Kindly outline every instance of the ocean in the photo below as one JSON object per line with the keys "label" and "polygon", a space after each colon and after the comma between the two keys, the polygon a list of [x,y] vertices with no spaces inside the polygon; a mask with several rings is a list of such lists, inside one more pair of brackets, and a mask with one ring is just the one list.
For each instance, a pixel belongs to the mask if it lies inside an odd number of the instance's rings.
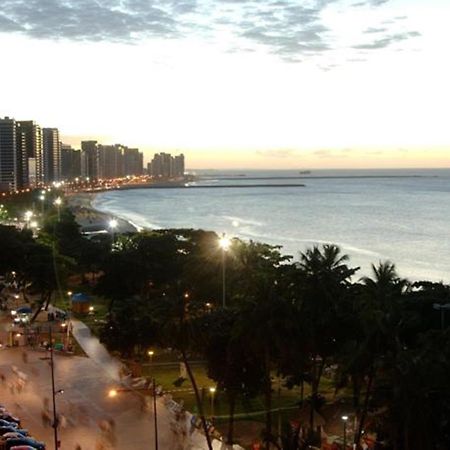
{"label": "ocean", "polygon": [[[93,202],[95,208],[118,216],[144,228],[201,228],[242,238],[282,246],[282,252],[298,259],[299,253],[315,244],[333,243],[338,245],[350,258],[350,265],[360,267],[359,276],[370,275],[372,263],[388,260],[396,264],[400,276],[413,280],[426,280],[450,282],[450,169],[406,169],[402,170],[315,170],[308,174],[300,175],[299,171],[197,171],[202,180],[195,183],[204,186],[240,186],[225,188],[182,189],[146,189],[110,191],[98,194]],[[303,183],[305,187],[272,185]],[[252,184],[267,184],[263,187],[248,187]]]}

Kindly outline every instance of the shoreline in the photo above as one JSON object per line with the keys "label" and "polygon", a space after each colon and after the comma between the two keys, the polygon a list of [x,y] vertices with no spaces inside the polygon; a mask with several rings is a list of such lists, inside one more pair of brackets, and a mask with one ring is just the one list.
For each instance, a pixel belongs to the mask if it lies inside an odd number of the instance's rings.
{"label": "shoreline", "polygon": [[99,234],[109,232],[109,221],[113,219],[117,221],[117,225],[115,229],[115,233],[122,234],[139,232],[140,228],[123,218],[114,214],[101,211],[93,206],[93,201],[99,192],[79,192],[66,195],[67,205],[75,217],[76,222],[80,225],[82,233],[91,234]]}

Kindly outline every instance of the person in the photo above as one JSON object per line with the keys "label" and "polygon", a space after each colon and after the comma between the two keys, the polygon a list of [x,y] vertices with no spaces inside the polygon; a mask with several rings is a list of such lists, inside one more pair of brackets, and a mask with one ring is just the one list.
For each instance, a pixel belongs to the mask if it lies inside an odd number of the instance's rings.
{"label": "person", "polygon": [[25,364],[28,363],[28,354],[25,349],[22,353],[22,360]]}

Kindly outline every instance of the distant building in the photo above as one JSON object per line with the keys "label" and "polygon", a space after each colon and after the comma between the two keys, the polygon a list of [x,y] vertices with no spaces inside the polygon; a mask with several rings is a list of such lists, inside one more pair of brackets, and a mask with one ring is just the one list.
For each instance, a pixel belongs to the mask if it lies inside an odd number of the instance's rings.
{"label": "distant building", "polygon": [[118,144],[114,145],[99,145],[99,178],[104,179],[108,179],[119,178],[124,176],[124,159],[123,157],[124,147]]}
{"label": "distant building", "polygon": [[16,122],[15,120],[8,117],[3,118],[5,119],[0,119],[0,191],[12,191],[18,189],[17,168],[17,145]]}
{"label": "distant building", "polygon": [[183,153],[174,157],[170,154],[161,152],[163,153],[155,154],[151,162],[147,166],[147,170],[148,174],[156,178],[176,178],[184,176],[185,166],[185,161]]}
{"label": "distant building", "polygon": [[28,167],[28,181],[29,185],[34,186],[40,183],[44,182],[43,157],[42,136],[41,127],[33,121],[18,121],[17,124],[20,129],[20,133],[24,140],[24,144],[26,151],[26,155]]}
{"label": "distant building", "polygon": [[81,141],[81,173],[83,177],[88,178],[92,181],[99,179],[99,166],[100,162],[99,157],[99,149],[96,141]]}
{"label": "distant building", "polygon": [[42,128],[43,154],[43,181],[46,183],[50,183],[54,181],[59,181],[61,178],[61,150],[59,138],[59,132],[57,128]]}
{"label": "distant building", "polygon": [[138,148],[125,148],[123,156],[124,158],[124,169],[125,175],[135,175],[140,176],[143,172],[143,154],[139,152]]}
{"label": "distant building", "polygon": [[61,151],[61,179],[66,180],[73,180],[78,177],[81,177],[81,151],[73,149],[70,145],[60,143]]}

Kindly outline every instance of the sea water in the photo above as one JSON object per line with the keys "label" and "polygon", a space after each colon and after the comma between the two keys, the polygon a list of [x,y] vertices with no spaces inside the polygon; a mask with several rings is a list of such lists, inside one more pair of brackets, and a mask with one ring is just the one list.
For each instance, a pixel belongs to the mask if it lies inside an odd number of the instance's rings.
{"label": "sea water", "polygon": [[[412,280],[423,279],[450,282],[450,170],[409,170],[315,171],[302,175],[297,171],[204,171],[199,174],[202,178],[197,185],[236,185],[248,187],[189,189],[146,189],[110,191],[99,194],[94,201],[93,206],[126,219],[141,227],[156,228],[200,228],[246,239],[282,246],[282,252],[298,259],[299,253],[315,244],[335,243],[350,257],[350,265],[360,267],[359,276],[370,275],[372,263],[388,260],[396,264],[399,274]],[[273,184],[301,184],[306,187],[273,187]],[[252,184],[267,184],[265,187],[249,187]]]}

